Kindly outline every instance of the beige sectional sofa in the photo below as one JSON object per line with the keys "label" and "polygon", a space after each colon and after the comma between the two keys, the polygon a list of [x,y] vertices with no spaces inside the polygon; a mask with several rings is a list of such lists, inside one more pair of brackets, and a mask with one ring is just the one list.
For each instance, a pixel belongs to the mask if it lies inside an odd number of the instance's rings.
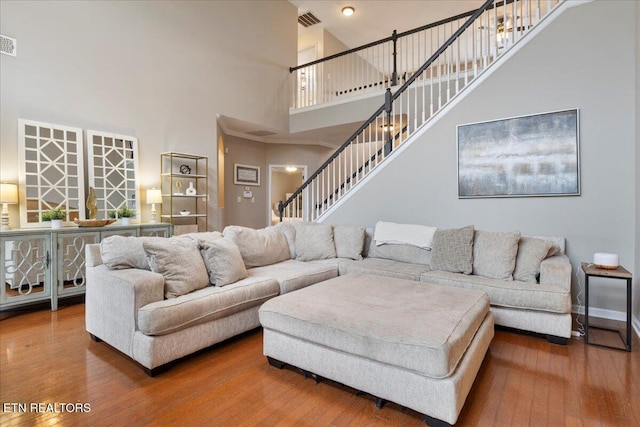
{"label": "beige sectional sofa", "polygon": [[[517,234],[480,232],[468,227],[455,230],[435,230],[433,247],[420,247],[399,241],[377,242],[375,230],[358,227],[287,223],[259,230],[235,226],[227,227],[223,233],[197,233],[168,239],[114,236],[98,245],[87,245],[86,329],[96,341],[104,341],[138,362],[148,374],[154,375],[166,368],[175,360],[259,326],[258,309],[267,299],[350,273],[362,273],[407,279],[441,285],[482,290],[488,294],[496,324],[548,335],[551,341],[564,342],[571,332],[570,296],[571,265],[564,252],[564,240],[560,238],[534,239]],[[516,252],[533,243],[537,243],[540,261],[525,275],[529,282],[507,278],[497,279],[477,274],[504,274],[494,265],[505,264],[507,270],[517,271]],[[503,240],[508,240],[511,259],[494,261],[493,253],[501,256]],[[469,241],[449,254],[451,238],[460,236]],[[478,271],[470,270],[474,255],[486,265],[477,265]],[[460,260],[467,273],[455,272]],[[473,253],[475,249],[486,252],[484,257]]]}

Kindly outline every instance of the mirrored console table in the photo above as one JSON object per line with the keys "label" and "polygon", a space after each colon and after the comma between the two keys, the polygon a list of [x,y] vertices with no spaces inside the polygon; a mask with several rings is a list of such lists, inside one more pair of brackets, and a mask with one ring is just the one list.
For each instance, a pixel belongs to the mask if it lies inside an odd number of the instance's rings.
{"label": "mirrored console table", "polygon": [[113,235],[132,236],[147,236],[170,237],[172,233],[172,225],[167,223],[154,224],[136,224],[125,226],[115,224],[103,227],[68,227],[56,230],[46,228],[13,230],[0,232],[0,277],[3,282],[0,291],[0,311],[35,303],[50,300],[52,312],[58,309],[58,299],[85,293],[85,248],[87,244],[98,243],[105,238]]}

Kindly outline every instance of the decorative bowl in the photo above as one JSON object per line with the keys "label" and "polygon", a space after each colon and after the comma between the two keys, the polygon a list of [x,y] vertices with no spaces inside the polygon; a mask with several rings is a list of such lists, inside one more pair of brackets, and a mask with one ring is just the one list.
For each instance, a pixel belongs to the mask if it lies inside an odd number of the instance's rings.
{"label": "decorative bowl", "polygon": [[180,215],[181,215],[185,216],[190,215],[191,212],[190,211],[182,210],[184,211],[180,211]]}
{"label": "decorative bowl", "polygon": [[74,223],[78,225],[80,227],[102,227],[113,223],[117,221],[114,219],[98,219],[80,220],[76,218],[75,220],[74,218]]}

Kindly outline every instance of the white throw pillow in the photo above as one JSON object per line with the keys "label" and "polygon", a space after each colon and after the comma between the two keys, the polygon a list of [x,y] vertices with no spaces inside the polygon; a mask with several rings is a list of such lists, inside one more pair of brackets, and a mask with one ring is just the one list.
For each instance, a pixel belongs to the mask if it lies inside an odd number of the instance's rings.
{"label": "white throw pillow", "polygon": [[362,253],[364,245],[365,236],[365,232],[364,228],[355,226],[333,226],[333,233],[336,255],[339,258],[348,258],[356,260],[362,260]]}
{"label": "white throw pillow", "polygon": [[251,228],[240,226],[227,226],[223,231],[224,237],[230,240],[238,246],[246,268],[251,268],[274,264],[282,261],[290,259],[290,251],[284,234],[278,231],[273,227],[269,227],[257,230]]}
{"label": "white throw pillow", "polygon": [[515,269],[513,275],[514,280],[530,283],[538,283],[538,276],[540,272],[540,263],[547,257],[556,252],[557,246],[551,241],[538,238],[528,237],[521,237],[519,242],[518,251],[516,259]]}
{"label": "white throw pillow", "polygon": [[152,271],[160,274],[164,277],[166,298],[173,298],[209,286],[209,278],[196,241],[190,239],[176,238],[169,238],[156,241],[144,242],[143,246]]}
{"label": "white throw pillow", "polygon": [[333,237],[333,226],[324,224],[319,224],[315,225],[306,225],[296,226],[295,246],[297,260],[306,261],[334,258],[336,257],[336,252]]}
{"label": "white throw pillow", "polygon": [[429,249],[432,247],[433,235],[438,228],[424,225],[404,224],[399,224],[380,221],[376,223],[374,238],[376,245],[391,244],[405,244],[414,246],[425,249]]}
{"label": "white throw pillow", "polygon": [[113,270],[135,268],[139,269],[150,270],[150,268],[143,245],[144,242],[151,242],[161,240],[166,240],[166,238],[158,237],[146,237],[122,236],[114,235],[106,238],[100,242],[100,247],[101,257],[104,265]]}
{"label": "white throw pillow", "polygon": [[476,230],[474,239],[473,250],[473,274],[505,281],[512,281],[520,237],[520,232],[489,232]]}
{"label": "white throw pillow", "polygon": [[200,249],[209,277],[210,283],[219,286],[223,286],[237,282],[237,281],[248,277],[248,273],[246,269],[238,247],[228,239],[221,238],[213,240],[199,240]]}

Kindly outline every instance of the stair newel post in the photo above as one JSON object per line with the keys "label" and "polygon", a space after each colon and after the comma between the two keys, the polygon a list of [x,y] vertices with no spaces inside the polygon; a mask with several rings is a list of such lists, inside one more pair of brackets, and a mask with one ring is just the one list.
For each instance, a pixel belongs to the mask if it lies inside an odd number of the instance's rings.
{"label": "stair newel post", "polygon": [[391,130],[392,126],[392,114],[391,116],[392,108],[392,98],[391,89],[387,88],[385,95],[385,107],[384,107],[386,114],[386,138],[387,140],[384,146],[384,156],[388,155],[393,149],[393,138]]}
{"label": "stair newel post", "polygon": [[393,69],[391,81],[391,86],[395,86],[398,84],[397,79],[398,81],[397,64],[397,38],[398,40],[397,32],[395,29],[392,34],[393,50],[392,57],[393,55]]}
{"label": "stair newel post", "polygon": [[278,213],[279,219],[280,223],[281,222],[283,221],[283,217],[284,205],[283,201],[279,201],[278,205],[278,209],[279,215]]}

